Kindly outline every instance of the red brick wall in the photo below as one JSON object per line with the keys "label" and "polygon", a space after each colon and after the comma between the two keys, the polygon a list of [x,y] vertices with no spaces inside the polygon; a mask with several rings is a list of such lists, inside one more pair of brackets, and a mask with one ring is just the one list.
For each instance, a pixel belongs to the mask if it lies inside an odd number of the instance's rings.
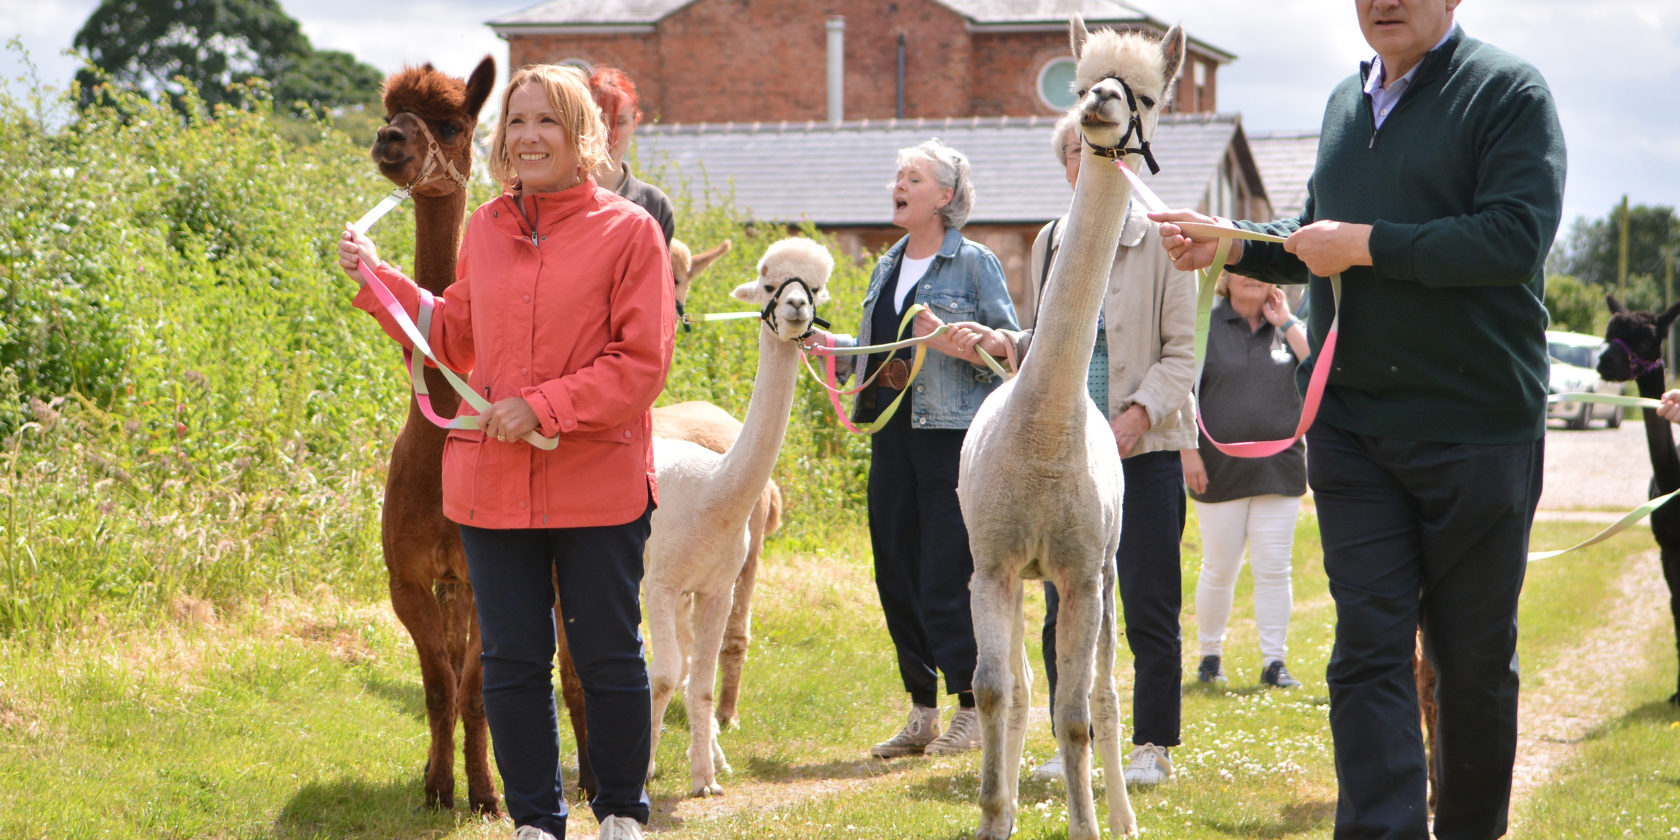
{"label": "red brick wall", "polygon": [[[698,0],[665,17],[650,33],[514,35],[508,39],[511,66],[574,59],[621,68],[638,84],[646,118],[667,123],[827,120],[827,18],[837,15],[845,18],[844,118],[880,120],[897,116],[897,38],[902,32],[906,41],[905,117],[1018,116],[1054,113],[1037,97],[1038,72],[1047,61],[1069,53],[1065,30],[970,35],[964,18],[931,0],[899,0],[887,3],[844,0]],[[1200,110],[1213,110],[1213,74],[1217,66],[1210,66]],[[1187,83],[1174,110],[1190,110],[1196,100]]]}

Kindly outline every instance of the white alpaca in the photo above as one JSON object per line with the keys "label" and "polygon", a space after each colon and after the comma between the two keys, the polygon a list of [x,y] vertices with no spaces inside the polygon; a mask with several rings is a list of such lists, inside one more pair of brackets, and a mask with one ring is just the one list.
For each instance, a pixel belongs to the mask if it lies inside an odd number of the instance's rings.
{"label": "white alpaca", "polygon": [[[815,306],[828,299],[824,287],[834,265],[827,249],[808,239],[793,238],[774,243],[760,260],[758,278],[733,290],[737,299],[766,307],[765,325],[760,330],[758,367],[752,397],[740,435],[723,455],[687,441],[655,438],[654,453],[661,503],[654,513],[645,555],[645,606],[654,653],[651,671],[653,721],[651,746],[656,754],[661,720],[675,690],[683,683],[685,659],[689,664],[684,696],[690,729],[690,796],[721,795],[716,773],[728,770],[713,727],[713,695],[719,654],[732,603],[732,594],[752,540],[748,523],[762,496],[785,435],[800,366],[797,339],[811,327]],[[686,619],[692,621],[692,633],[679,626]]]}
{"label": "white alpaca", "polygon": [[1070,840],[1099,838],[1091,786],[1090,728],[1094,728],[1108,778],[1109,826],[1115,834],[1134,834],[1136,823],[1120,773],[1119,707],[1113,672],[1117,636],[1115,592],[1123,482],[1117,445],[1104,415],[1088,396],[1086,379],[1099,309],[1119,241],[1131,187],[1110,161],[1090,147],[1133,149],[1151,136],[1184,56],[1184,32],[1175,25],[1161,41],[1136,33],[1088,32],[1078,16],[1070,24],[1081,132],[1087,143],[1062,244],[1047,284],[1030,348],[1017,375],[983,402],[964,440],[957,489],[975,563],[970,593],[979,654],[973,684],[982,730],[980,839],[1004,840],[1013,830],[1031,679],[1024,646],[1023,579],[1050,579],[1061,598],[1056,644],[1059,676],[1054,725],[1066,775]]}

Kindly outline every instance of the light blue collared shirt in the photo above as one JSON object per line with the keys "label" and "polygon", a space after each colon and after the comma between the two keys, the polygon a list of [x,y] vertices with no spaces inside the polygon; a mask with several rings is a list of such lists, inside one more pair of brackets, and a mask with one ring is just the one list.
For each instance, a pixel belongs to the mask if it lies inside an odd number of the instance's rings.
{"label": "light blue collared shirt", "polygon": [[[1373,58],[1364,91],[1370,98],[1375,127],[1380,129],[1387,116],[1409,87],[1422,64],[1421,60],[1404,75],[1384,88],[1385,69],[1380,55]],[[1429,52],[1439,49],[1451,36],[1458,24],[1454,23],[1438,43],[1431,48]]]}

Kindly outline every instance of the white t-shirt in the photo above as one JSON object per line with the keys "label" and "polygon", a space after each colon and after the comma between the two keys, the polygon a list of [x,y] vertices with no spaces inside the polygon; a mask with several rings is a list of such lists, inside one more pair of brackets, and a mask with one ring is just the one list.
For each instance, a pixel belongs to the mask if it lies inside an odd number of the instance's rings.
{"label": "white t-shirt", "polygon": [[915,259],[904,257],[900,260],[898,281],[894,291],[895,311],[902,312],[905,308],[905,301],[917,283],[926,273],[935,255],[931,255],[927,258]]}

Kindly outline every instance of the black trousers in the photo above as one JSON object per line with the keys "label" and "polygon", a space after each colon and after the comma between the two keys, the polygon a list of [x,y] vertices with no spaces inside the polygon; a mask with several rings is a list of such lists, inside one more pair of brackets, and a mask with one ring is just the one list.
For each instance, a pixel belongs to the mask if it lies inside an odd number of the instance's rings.
{"label": "black trousers", "polygon": [[[1180,745],[1182,677],[1180,612],[1182,603],[1182,575],[1180,545],[1187,515],[1181,458],[1177,451],[1158,451],[1138,455],[1122,460],[1125,481],[1121,540],[1116,562],[1125,638],[1133,654],[1133,742],[1138,745],[1149,743],[1170,748]],[[1041,637],[1052,712],[1057,678],[1055,632],[1060,600],[1054,585],[1045,582],[1046,616]]]}
{"label": "black trousers", "polygon": [[938,706],[938,673],[944,672],[947,693],[970,692],[977,654],[971,613],[969,583],[974,566],[956,492],[960,451],[966,430],[912,428],[910,407],[907,399],[887,425],[874,436],[867,491],[869,522],[877,586],[888,631],[894,645],[903,684],[916,704]]}
{"label": "black trousers", "polygon": [[516,826],[535,825],[563,840],[568,812],[562,791],[557,714],[552,679],[557,634],[553,616],[556,574],[568,643],[584,690],[589,757],[598,781],[598,794],[591,804],[597,819],[619,814],[647,823],[650,807],[645,788],[651,737],[651,694],[639,628],[643,548],[650,530],[651,507],[633,522],[618,526],[497,531],[461,525],[483,644],[483,689],[485,710],[508,813]]}
{"label": "black trousers", "polygon": [[1319,517],[1325,567],[1337,614],[1335,641],[1326,676],[1339,791],[1335,838],[1426,838],[1426,768],[1411,660],[1415,635],[1421,623],[1424,651],[1438,674],[1436,837],[1446,840],[1492,840],[1505,834],[1516,744],[1519,681],[1516,656],[1518,599],[1525,573],[1529,531],[1541,490],[1544,440],[1512,445],[1445,444],[1360,435],[1319,423],[1308,433],[1308,470]]}

